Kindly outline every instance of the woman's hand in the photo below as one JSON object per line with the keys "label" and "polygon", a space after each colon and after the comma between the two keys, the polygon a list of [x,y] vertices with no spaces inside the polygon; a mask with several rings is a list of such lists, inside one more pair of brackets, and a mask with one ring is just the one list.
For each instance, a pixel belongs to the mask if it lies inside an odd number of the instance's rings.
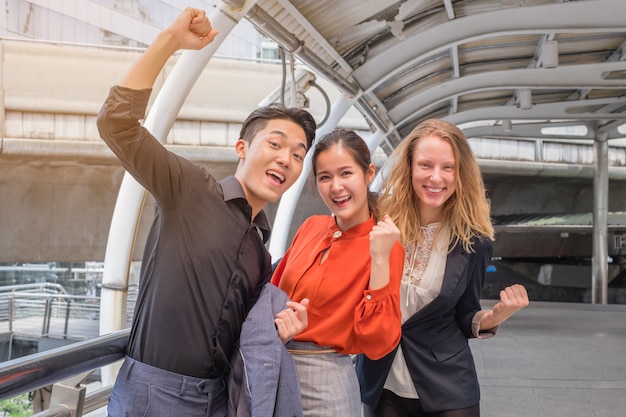
{"label": "woman's hand", "polygon": [[306,328],[308,324],[307,306],[310,299],[304,298],[300,303],[292,301],[287,301],[287,308],[276,314],[275,323],[279,336],[284,344],[292,339]]}
{"label": "woman's hand", "polygon": [[379,257],[388,259],[391,249],[400,236],[400,231],[391,218],[386,214],[372,229],[369,234],[370,238],[370,253],[373,260]]}
{"label": "woman's hand", "polygon": [[390,217],[386,215],[372,228],[369,234],[370,240],[370,246],[371,266],[369,287],[372,291],[388,285],[390,278],[390,254],[395,242],[400,238],[400,231]]}
{"label": "woman's hand", "polygon": [[500,290],[500,301],[494,305],[492,309],[483,316],[480,323],[480,330],[489,330],[501,324],[509,318],[516,312],[529,305],[529,301],[526,288],[519,284],[515,284]]}
{"label": "woman's hand", "polygon": [[492,312],[499,321],[500,324],[506,320],[516,312],[529,305],[529,301],[527,291],[523,285],[515,284],[500,290],[500,301],[492,307]]}

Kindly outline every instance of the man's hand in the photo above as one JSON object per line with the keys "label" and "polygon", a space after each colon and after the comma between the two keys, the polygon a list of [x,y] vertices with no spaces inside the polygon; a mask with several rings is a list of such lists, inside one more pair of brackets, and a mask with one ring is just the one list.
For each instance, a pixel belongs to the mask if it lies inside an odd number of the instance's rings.
{"label": "man's hand", "polygon": [[219,31],[213,29],[209,20],[204,10],[188,7],[178,17],[166,30],[175,38],[178,43],[178,49],[183,49],[198,50],[211,43]]}
{"label": "man's hand", "polygon": [[144,52],[119,83],[120,86],[138,90],[152,88],[157,77],[172,54],[180,49],[195,50],[200,50],[213,41],[219,32],[213,29],[208,18],[203,10],[191,8],[186,8],[170,26],[158,34],[157,38]]}
{"label": "man's hand", "polygon": [[279,336],[284,344],[286,343],[305,329],[308,325],[307,306],[309,302],[309,299],[305,298],[300,303],[292,301],[287,302],[287,308],[276,314],[275,323]]}

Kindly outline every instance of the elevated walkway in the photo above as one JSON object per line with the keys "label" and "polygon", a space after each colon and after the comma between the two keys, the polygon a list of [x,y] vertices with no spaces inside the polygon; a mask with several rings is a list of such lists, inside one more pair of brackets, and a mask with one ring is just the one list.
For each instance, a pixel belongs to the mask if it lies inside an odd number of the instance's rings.
{"label": "elevated walkway", "polygon": [[[484,340],[471,340],[470,344],[475,359],[482,392],[481,417],[623,417],[626,409],[626,330],[624,323],[626,305],[597,305],[576,303],[532,302],[529,306],[512,317],[502,326],[496,337]],[[0,381],[13,381],[0,385],[0,399],[8,398],[20,392],[32,391],[43,380],[47,385],[85,371],[117,361],[121,357],[127,334],[121,332],[121,336],[109,335],[97,339],[77,343],[37,355],[36,363],[45,371],[37,375],[35,381],[22,371],[32,368],[34,359],[27,357],[0,363]],[[88,415],[104,416],[103,408],[111,387],[102,387],[105,397],[98,396],[99,407],[86,406],[85,410],[98,410]],[[483,300],[484,308],[491,308],[495,301]],[[113,348],[112,339],[119,341]]]}
{"label": "elevated walkway", "polygon": [[[512,317],[502,326],[496,337],[485,340],[472,340],[470,344],[475,358],[482,392],[481,417],[623,417],[626,409],[626,328],[624,320],[626,316],[626,305],[599,305],[572,303],[532,302],[529,306]],[[483,301],[485,308],[490,308],[496,301]]]}

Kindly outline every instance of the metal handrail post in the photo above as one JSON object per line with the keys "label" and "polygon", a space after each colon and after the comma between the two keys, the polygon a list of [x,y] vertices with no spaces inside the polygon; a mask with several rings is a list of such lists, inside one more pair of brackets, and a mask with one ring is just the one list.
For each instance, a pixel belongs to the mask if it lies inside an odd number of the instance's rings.
{"label": "metal handrail post", "polygon": [[66,305],[66,311],[64,327],[63,338],[67,340],[68,335],[68,331],[70,314],[72,300],[71,298],[67,300]]}
{"label": "metal handrail post", "polygon": [[45,299],[44,313],[42,331],[42,337],[46,337],[49,333],[49,328],[51,316],[51,298],[49,297]]}
{"label": "metal handrail post", "polygon": [[10,297],[9,308],[9,332],[13,333],[13,325],[15,310],[15,298],[13,294],[12,293]]}
{"label": "metal handrail post", "polygon": [[73,376],[62,381],[58,382],[53,385],[50,401],[50,408],[52,409],[58,406],[66,407],[70,412],[70,417],[78,417],[82,416],[85,401],[86,387],[81,385],[85,378],[90,375],[93,371],[90,370]]}

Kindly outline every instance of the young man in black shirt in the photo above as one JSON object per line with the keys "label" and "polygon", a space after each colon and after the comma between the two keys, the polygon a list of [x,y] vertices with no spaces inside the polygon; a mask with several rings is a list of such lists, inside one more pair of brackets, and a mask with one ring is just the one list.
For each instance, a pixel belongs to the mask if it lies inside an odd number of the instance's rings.
{"label": "young man in black shirt", "polygon": [[[239,161],[235,174],[218,182],[204,168],[168,151],[138,121],[144,117],[153,84],[169,57],[179,49],[202,49],[217,36],[203,10],[188,8],[166,29],[159,34],[118,85],[112,88],[98,116],[97,125],[102,138],[117,156],[126,170],[155,197],[155,219],[147,239],[142,265],[139,291],[126,358],[116,381],[108,407],[108,416],[226,416],[226,395],[223,378],[229,371],[229,360],[235,349],[243,321],[271,275],[271,261],[265,245],[269,235],[269,226],[263,210],[266,202],[275,202],[296,180],[301,172],[305,155],[315,137],[315,121],[306,110],[271,106],[254,110],[244,122],[235,148]],[[279,335],[284,342],[307,327],[306,300],[290,301],[274,320]]]}

